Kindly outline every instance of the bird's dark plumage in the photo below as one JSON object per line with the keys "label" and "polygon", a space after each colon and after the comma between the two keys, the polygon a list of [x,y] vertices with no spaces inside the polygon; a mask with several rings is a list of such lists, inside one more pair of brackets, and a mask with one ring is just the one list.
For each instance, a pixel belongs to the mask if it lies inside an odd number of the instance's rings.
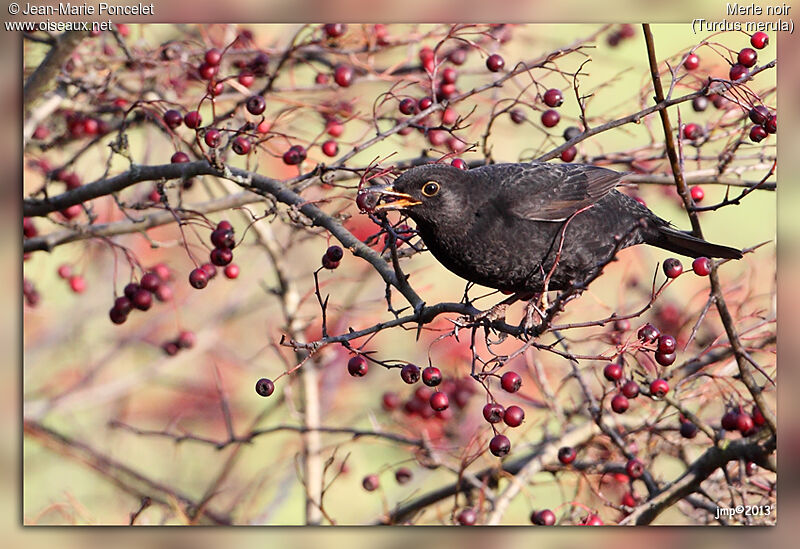
{"label": "bird's dark plumage", "polygon": [[517,163],[488,165],[465,171],[448,165],[434,164],[408,169],[389,188],[378,191],[391,201],[378,205],[377,209],[400,209],[416,222],[418,232],[428,248],[444,266],[462,278],[485,286],[513,292],[537,292],[543,290],[546,277],[557,263],[547,287],[556,291],[586,281],[608,262],[619,249],[644,242],[689,257],[741,258],[740,250],[710,243],[677,230],[634,199],[614,189],[624,178],[624,174],[596,166],[576,164]]}

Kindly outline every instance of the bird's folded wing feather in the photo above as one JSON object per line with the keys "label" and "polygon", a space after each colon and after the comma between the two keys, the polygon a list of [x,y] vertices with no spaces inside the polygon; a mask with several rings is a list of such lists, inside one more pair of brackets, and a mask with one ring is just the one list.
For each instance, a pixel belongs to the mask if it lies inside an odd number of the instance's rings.
{"label": "bird's folded wing feather", "polygon": [[564,221],[578,211],[595,203],[612,190],[620,181],[624,174],[603,168],[583,165],[573,165],[515,164],[505,169],[502,178],[505,186],[504,198],[508,199],[506,206],[509,213],[517,217],[533,221]]}

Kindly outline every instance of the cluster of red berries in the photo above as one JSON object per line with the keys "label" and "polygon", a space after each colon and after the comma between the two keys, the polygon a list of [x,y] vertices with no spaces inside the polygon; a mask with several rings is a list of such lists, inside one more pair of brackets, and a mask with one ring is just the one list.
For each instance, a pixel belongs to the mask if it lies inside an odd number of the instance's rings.
{"label": "cluster of red berries", "polygon": [[750,413],[748,413],[740,406],[729,409],[721,418],[721,426],[724,431],[739,431],[742,436],[749,436],[755,433],[757,429],[765,424],[765,419],[757,405],[754,405]]}
{"label": "cluster of red berries", "polygon": [[[573,126],[569,126],[564,130],[563,135],[564,140],[568,142],[580,135],[582,132],[579,127]],[[565,162],[572,162],[577,154],[577,148],[573,145],[567,149],[562,152],[560,156],[561,160]]]}
{"label": "cluster of red berries", "polygon": [[138,283],[132,282],[125,286],[123,296],[117,297],[109,313],[110,320],[117,325],[124,323],[127,319],[129,313],[135,309],[146,311],[151,308],[154,296],[160,301],[169,301],[172,297],[172,292],[167,283],[171,276],[169,268],[163,264],[158,264],[152,270],[145,273]]}
{"label": "cluster of red berries", "polygon": [[215,230],[211,232],[210,240],[214,248],[210,253],[210,261],[192,270],[189,276],[190,285],[196,289],[204,289],[210,280],[216,276],[217,272],[216,266],[225,267],[224,272],[227,278],[234,279],[239,276],[239,267],[233,263],[233,249],[235,245],[235,237],[232,225],[229,221],[225,220],[219,222]]}
{"label": "cluster of red berries", "polygon": [[[509,453],[511,449],[511,443],[507,436],[497,433],[495,426],[502,421],[508,426],[513,428],[521,425],[525,417],[524,409],[515,405],[505,407],[496,402],[489,402],[484,406],[482,411],[484,419],[492,425],[492,428],[495,433],[494,437],[490,440],[489,447],[490,452],[497,457],[503,457]],[[521,388],[522,382],[521,376],[517,372],[509,371],[503,374],[500,378],[500,385],[503,390],[510,393],[515,393]]]}
{"label": "cluster of red berries", "polygon": [[737,53],[737,62],[732,65],[729,72],[729,79],[735,81],[741,79],[747,74],[749,68],[752,68],[757,63],[757,53],[754,49],[762,49],[768,44],[769,39],[767,34],[759,31],[751,36],[750,42],[753,48],[744,48]]}
{"label": "cluster of red berries", "polygon": [[75,293],[83,293],[86,288],[86,283],[85,278],[81,275],[73,273],[70,265],[66,264],[62,264],[57,270],[58,277],[68,281],[71,290]]}
{"label": "cluster of red berries", "polygon": [[[69,111],[65,113],[65,119],[68,136],[73,139],[78,139],[86,137],[95,137],[99,135],[104,135],[110,131],[109,125],[105,120],[98,118],[88,117],[83,114]],[[38,138],[42,139],[46,138],[49,132],[43,137],[41,131]]]}
{"label": "cluster of red berries", "polygon": [[414,384],[421,380],[424,385],[419,387],[404,401],[395,391],[388,391],[383,393],[381,402],[383,410],[390,411],[401,409],[406,416],[418,416],[424,420],[435,418],[443,420],[449,419],[452,415],[450,408],[451,400],[459,410],[467,406],[474,393],[474,385],[470,378],[444,379],[440,369],[432,365],[421,370],[416,365],[408,364],[401,369],[401,379],[408,384]]}
{"label": "cluster of red berries", "polygon": [[752,141],[758,143],[765,139],[769,134],[773,134],[777,132],[777,116],[773,114],[763,105],[759,105],[752,108],[748,114],[750,120],[754,123],[749,132],[749,136]]}
{"label": "cluster of red berries", "polygon": [[608,35],[606,40],[609,46],[616,47],[624,40],[632,38],[635,34],[635,30],[632,24],[622,24]]}
{"label": "cluster of red berries", "polygon": [[196,337],[193,331],[182,331],[175,339],[166,341],[161,346],[162,350],[169,356],[173,356],[183,349],[189,349],[193,347],[196,341]]}

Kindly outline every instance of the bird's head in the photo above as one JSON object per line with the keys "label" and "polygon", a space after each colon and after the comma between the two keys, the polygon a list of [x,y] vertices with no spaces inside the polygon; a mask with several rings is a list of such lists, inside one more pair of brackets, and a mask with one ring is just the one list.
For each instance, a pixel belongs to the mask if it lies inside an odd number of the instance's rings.
{"label": "bird's head", "polygon": [[372,188],[365,192],[372,194],[373,211],[401,210],[417,221],[427,221],[433,223],[451,215],[462,215],[469,202],[469,179],[468,172],[449,165],[439,164],[430,164],[409,169],[388,186]]}

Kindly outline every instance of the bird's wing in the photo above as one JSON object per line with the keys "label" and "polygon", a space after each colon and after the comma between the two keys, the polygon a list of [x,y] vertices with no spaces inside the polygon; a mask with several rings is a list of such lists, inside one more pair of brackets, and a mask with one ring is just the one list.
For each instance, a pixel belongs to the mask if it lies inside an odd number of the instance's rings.
{"label": "bird's wing", "polygon": [[596,166],[575,164],[566,165],[534,163],[532,164],[510,164],[503,168],[502,179],[504,187],[504,196],[507,200],[506,209],[512,216],[534,221],[563,221],[580,210],[595,203],[612,190],[620,181],[624,174]]}

